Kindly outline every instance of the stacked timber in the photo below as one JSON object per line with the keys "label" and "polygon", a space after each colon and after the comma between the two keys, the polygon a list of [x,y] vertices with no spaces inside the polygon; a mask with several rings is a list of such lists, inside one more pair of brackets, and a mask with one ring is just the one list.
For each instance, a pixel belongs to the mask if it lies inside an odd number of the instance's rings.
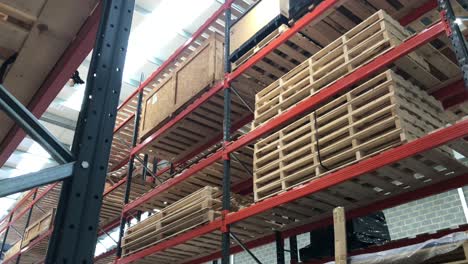
{"label": "stacked timber", "polygon": [[51,210],[35,222],[33,223],[25,230],[22,241],[21,246],[23,248],[27,246],[35,239],[49,231],[50,231],[53,226],[55,217],[56,209],[54,208]]}
{"label": "stacked timber", "polygon": [[302,184],[329,172],[348,165],[394,147],[418,138],[436,129],[444,126],[444,112],[439,102],[414,85],[397,75],[390,69],[365,82],[348,92],[319,107],[313,112],[259,141],[255,144],[254,153],[254,192],[256,201],[263,199]]}
{"label": "stacked timber", "polygon": [[9,259],[18,253],[21,249],[21,240],[20,240],[17,242],[10,248],[5,252],[4,259]]}
{"label": "stacked timber", "polygon": [[[153,215],[131,227],[127,230],[123,238],[122,247],[124,255],[129,255],[136,252],[194,229],[206,224],[221,216],[222,204],[222,193],[218,187],[207,186],[166,207]],[[237,234],[242,241],[248,241],[256,237],[270,234],[273,229],[280,229],[282,223],[274,222],[265,215],[257,215],[233,226],[231,230]],[[236,211],[249,206],[253,203],[252,197],[231,193],[231,211]],[[210,238],[217,248],[218,247],[220,238],[216,232],[200,238]],[[189,247],[196,245],[203,247],[208,246],[197,242],[191,241]],[[172,253],[176,254],[176,249]],[[179,252],[183,255],[187,253]]]}
{"label": "stacked timber", "polygon": [[123,239],[122,246],[124,255],[127,255],[151,245],[155,244],[168,239],[186,231],[202,225],[214,220],[216,217],[220,216],[221,204],[221,193],[218,188],[208,186],[170,205],[141,222],[128,229]]}

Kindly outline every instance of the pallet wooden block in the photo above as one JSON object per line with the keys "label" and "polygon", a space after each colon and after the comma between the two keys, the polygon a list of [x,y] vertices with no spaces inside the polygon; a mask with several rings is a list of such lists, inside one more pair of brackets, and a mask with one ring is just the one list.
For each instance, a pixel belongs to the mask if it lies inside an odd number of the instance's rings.
{"label": "pallet wooden block", "polygon": [[[291,124],[257,142],[254,151],[254,192],[256,201],[263,199],[289,189],[335,170],[422,136],[445,125],[443,110],[440,103],[426,93],[389,70],[374,77],[348,92],[321,106],[314,112],[303,117]],[[450,151],[439,148],[428,157],[424,157],[425,160],[430,160],[434,163],[444,164],[452,169],[464,167],[453,158]],[[413,167],[414,172],[419,170]]]}
{"label": "pallet wooden block", "polygon": [[23,248],[29,245],[30,242],[41,235],[50,230],[53,226],[56,210],[54,207],[53,209],[46,214],[28,227],[25,231],[24,233],[22,242],[21,247]]}
{"label": "pallet wooden block", "polygon": [[144,99],[142,113],[142,121],[140,127],[140,138],[144,139],[152,132],[163,124],[172,115],[185,105],[194,100],[195,97],[218,81],[222,80],[224,76],[223,67],[223,38],[218,34],[213,34],[199,49],[180,65]]}

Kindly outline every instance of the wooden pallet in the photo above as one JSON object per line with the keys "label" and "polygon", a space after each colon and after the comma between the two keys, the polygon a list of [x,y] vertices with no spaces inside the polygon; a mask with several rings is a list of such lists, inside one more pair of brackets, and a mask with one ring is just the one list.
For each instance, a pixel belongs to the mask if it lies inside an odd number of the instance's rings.
{"label": "wooden pallet", "polygon": [[[340,38],[350,30],[362,22],[368,19],[378,11],[383,10],[395,19],[400,19],[422,4],[417,1],[398,1],[402,5],[397,7],[388,1],[384,0],[349,0],[339,4],[336,8],[328,10],[321,18],[305,26],[300,32],[295,34],[291,39],[273,51],[249,69],[233,83],[234,87],[246,83],[252,87],[265,87],[276,81],[281,73],[285,73],[308,59],[310,55],[316,54],[320,50]],[[456,80],[461,79],[461,73],[448,40],[444,35],[440,38],[417,49],[415,53],[419,55],[418,61],[422,67],[413,68],[412,62],[408,65],[400,63],[405,78],[410,79],[420,87],[433,92]],[[233,63],[234,68],[238,67],[264,47],[283,33],[287,27],[283,26],[272,33],[238,60]],[[428,21],[437,22],[439,18],[439,13],[435,10],[430,12],[408,26],[409,32],[416,32],[427,27]],[[468,15],[468,12],[455,2],[455,7],[459,15]],[[408,32],[405,32],[404,36],[408,36]]]}
{"label": "wooden pallet", "polygon": [[337,169],[376,154],[380,152],[420,137],[436,129],[444,126],[442,106],[436,100],[389,70],[373,78],[347,93],[321,106],[313,113],[307,115],[282,129],[259,141],[255,144],[254,155],[254,186],[255,200],[257,201],[286,190]]}
{"label": "wooden pallet", "polygon": [[55,215],[56,209],[54,208],[37,221],[33,223],[25,230],[21,246],[23,248],[28,246],[32,240],[33,240],[46,232],[48,232],[53,226]]}
{"label": "wooden pallet", "polygon": [[[384,53],[389,49],[396,46],[409,35],[399,24],[383,12],[379,11],[375,14],[320,51],[285,75],[264,89],[256,95],[255,119],[253,123],[253,128],[257,127],[280,114],[304,99],[317,93],[340,78],[354,71],[374,58]],[[414,54],[410,55],[397,63],[414,74],[416,68],[429,68],[422,59]]]}

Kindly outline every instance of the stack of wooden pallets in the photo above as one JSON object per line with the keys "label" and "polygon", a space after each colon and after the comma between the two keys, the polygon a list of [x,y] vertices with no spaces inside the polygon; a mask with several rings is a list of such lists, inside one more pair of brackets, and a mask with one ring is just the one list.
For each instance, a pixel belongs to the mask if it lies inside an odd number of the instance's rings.
{"label": "stack of wooden pallets", "polygon": [[[303,99],[317,93],[340,78],[348,74],[399,44],[410,35],[405,29],[383,11],[379,11],[324,48],[261,91],[256,95],[254,128],[280,114]],[[429,68],[428,64],[418,55],[411,53],[410,55],[401,59],[396,62],[400,70],[417,77],[421,68]]]}
{"label": "stack of wooden pallets", "polygon": [[[254,163],[254,185],[255,201],[260,200],[303,183],[332,171],[388,149],[420,137],[444,125],[444,113],[440,103],[423,91],[389,70],[374,77],[348,92],[321,106],[312,113],[305,116],[284,128],[257,142],[255,146]],[[442,153],[446,160],[451,158],[451,153]]]}

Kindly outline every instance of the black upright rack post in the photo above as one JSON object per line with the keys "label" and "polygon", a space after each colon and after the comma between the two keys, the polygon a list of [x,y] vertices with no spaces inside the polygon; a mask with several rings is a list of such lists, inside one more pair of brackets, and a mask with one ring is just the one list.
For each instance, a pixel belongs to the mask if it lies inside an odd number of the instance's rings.
{"label": "black upright rack post", "polygon": [[[34,208],[34,204],[29,210],[27,218],[23,232],[23,236],[26,231],[26,230],[29,226],[32,215],[33,210]],[[35,200],[37,195],[38,190],[37,187],[34,191],[32,198],[33,202]],[[19,254],[16,261],[16,264],[19,264],[21,260],[21,254]]]}
{"label": "black upright rack post", "polygon": [[53,233],[49,244],[45,263],[93,263],[95,247],[97,240],[98,223],[106,176],[114,126],[122,81],[122,75],[127,49],[135,1],[131,0],[103,0],[102,13],[89,71],[85,93],[72,148],[72,152],[76,160],[73,170],[73,175],[63,182]]}
{"label": "black upright rack post", "polygon": [[[223,216],[231,210],[230,202],[230,184],[231,178],[230,171],[231,167],[230,160],[230,155],[228,154],[223,155],[223,198],[222,202]],[[223,136],[224,144],[227,144],[230,140],[231,118],[231,98],[230,83],[225,83],[226,86],[224,90],[224,111]],[[231,64],[229,59],[230,55],[230,37],[231,15],[231,6],[228,6],[225,11],[225,27],[224,60],[224,69],[226,74],[231,72]],[[230,233],[229,226],[225,226],[227,230],[222,230],[222,253],[221,264],[229,264],[230,250]]]}
{"label": "black upright rack post", "polygon": [[[449,27],[449,37],[451,41],[456,56],[460,67],[462,71],[465,84],[465,88],[468,89],[468,50],[465,41],[464,37],[457,22],[455,14],[452,5],[449,0],[438,0],[439,8],[445,16],[446,22]],[[465,0],[460,2],[466,2]]]}
{"label": "black upright rack post", "polygon": [[276,248],[277,264],[285,264],[285,254],[284,245],[284,241],[282,237],[281,232],[277,231],[275,231]]}
{"label": "black upright rack post", "polygon": [[[138,130],[140,122],[141,114],[141,107],[144,94],[144,90],[142,88],[139,92],[138,97],[137,107],[135,115],[134,124],[134,128],[132,140],[132,149],[136,146],[138,139]],[[124,205],[128,204],[130,196],[131,190],[131,183],[133,176],[135,157],[136,156],[132,155],[129,160],[126,181],[126,187],[124,197]],[[119,237],[117,247],[117,257],[121,257],[122,252],[121,245],[122,240],[124,233],[126,221],[125,215],[122,214],[120,222]],[[146,173],[146,163],[144,169],[144,173]]]}
{"label": "black upright rack post", "polygon": [[299,260],[298,255],[297,238],[296,236],[292,236],[289,238],[290,250],[290,255],[291,263],[297,263]]}

